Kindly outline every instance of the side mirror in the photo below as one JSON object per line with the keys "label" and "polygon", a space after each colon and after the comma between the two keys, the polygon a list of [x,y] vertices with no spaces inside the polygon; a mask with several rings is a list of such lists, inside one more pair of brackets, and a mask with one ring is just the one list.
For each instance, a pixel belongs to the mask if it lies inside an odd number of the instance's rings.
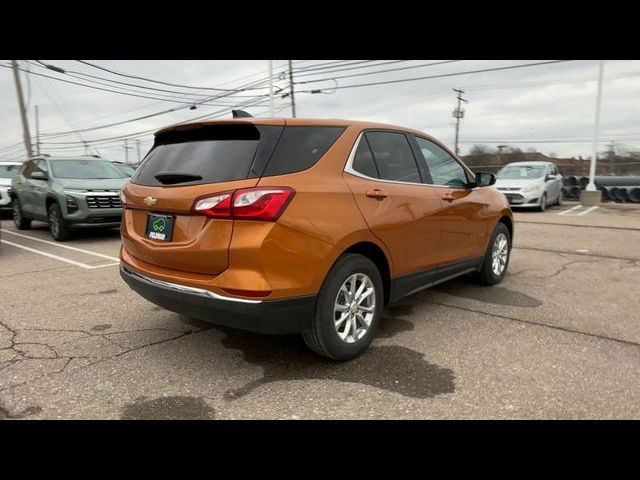
{"label": "side mirror", "polygon": [[475,175],[475,180],[476,186],[480,187],[484,187],[493,185],[496,181],[496,177],[494,174],[485,172],[477,172]]}
{"label": "side mirror", "polygon": [[557,179],[557,176],[555,175],[547,174],[545,178],[545,182]]}
{"label": "side mirror", "polygon": [[48,178],[49,178],[47,173],[40,171],[36,171],[32,173],[30,178],[36,180],[48,180]]}

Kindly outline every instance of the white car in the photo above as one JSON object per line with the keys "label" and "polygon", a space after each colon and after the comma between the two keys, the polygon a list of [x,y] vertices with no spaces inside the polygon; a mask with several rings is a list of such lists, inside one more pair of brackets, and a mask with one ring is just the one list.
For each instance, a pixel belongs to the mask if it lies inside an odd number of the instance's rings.
{"label": "white car", "polygon": [[12,205],[12,200],[9,194],[9,190],[11,186],[11,180],[13,176],[15,176],[22,165],[22,162],[0,161],[0,210],[11,209]]}
{"label": "white car", "polygon": [[506,196],[511,206],[534,208],[540,211],[544,211],[548,205],[560,205],[562,192],[562,178],[555,164],[548,162],[533,161],[535,162],[515,162],[506,165],[497,173],[495,187]]}

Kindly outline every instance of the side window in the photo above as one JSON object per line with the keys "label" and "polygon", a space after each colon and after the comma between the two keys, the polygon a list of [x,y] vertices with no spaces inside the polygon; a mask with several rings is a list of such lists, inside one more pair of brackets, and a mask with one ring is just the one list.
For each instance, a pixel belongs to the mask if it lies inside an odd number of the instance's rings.
{"label": "side window", "polygon": [[40,159],[32,161],[34,162],[35,168],[31,171],[31,175],[35,172],[39,172],[48,173],[48,167],[46,161],[41,159]]}
{"label": "side window", "polygon": [[421,179],[416,162],[407,139],[403,133],[387,132],[367,132],[365,136],[372,151],[374,160],[378,170],[380,178],[385,180],[415,183],[421,183]]}
{"label": "side window", "polygon": [[361,138],[354,157],[352,165],[353,170],[369,177],[376,178],[380,178],[380,176],[374,161],[372,153],[367,140],[364,135]]}
{"label": "side window", "polygon": [[414,137],[422,153],[428,169],[432,178],[433,184],[454,187],[467,187],[468,179],[464,169],[449,153],[437,145],[421,137]]}
{"label": "side window", "polygon": [[37,168],[35,161],[32,160],[30,161],[25,162],[24,166],[21,172],[22,175],[27,178],[31,178],[31,175]]}
{"label": "side window", "polygon": [[303,171],[315,165],[319,160],[336,141],[346,128],[342,127],[317,127],[292,126],[286,127],[263,176],[281,175]]}

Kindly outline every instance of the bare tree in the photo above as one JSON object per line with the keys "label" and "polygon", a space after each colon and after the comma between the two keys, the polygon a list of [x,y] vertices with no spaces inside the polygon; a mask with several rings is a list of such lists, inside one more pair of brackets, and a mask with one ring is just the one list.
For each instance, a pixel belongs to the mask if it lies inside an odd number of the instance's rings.
{"label": "bare tree", "polygon": [[475,144],[471,149],[469,154],[472,155],[483,155],[489,153],[489,148],[485,145],[479,145]]}

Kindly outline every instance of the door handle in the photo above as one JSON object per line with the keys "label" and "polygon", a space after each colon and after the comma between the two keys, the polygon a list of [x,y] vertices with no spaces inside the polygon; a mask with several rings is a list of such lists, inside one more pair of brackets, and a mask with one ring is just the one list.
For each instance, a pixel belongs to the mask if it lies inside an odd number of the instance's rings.
{"label": "door handle", "polygon": [[441,197],[443,200],[451,202],[455,200],[455,196],[454,195],[450,193],[446,193]]}
{"label": "door handle", "polygon": [[379,200],[381,200],[389,196],[388,195],[388,194],[378,189],[374,189],[366,192],[366,196],[368,197],[375,198]]}

